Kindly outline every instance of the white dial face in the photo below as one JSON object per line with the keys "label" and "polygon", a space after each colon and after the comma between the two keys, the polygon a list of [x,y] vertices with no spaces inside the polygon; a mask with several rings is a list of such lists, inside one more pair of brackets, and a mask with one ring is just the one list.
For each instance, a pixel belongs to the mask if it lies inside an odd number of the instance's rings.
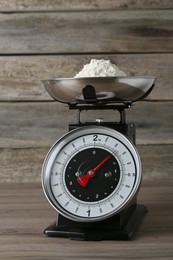
{"label": "white dial face", "polygon": [[139,156],[135,148],[127,138],[118,132],[109,128],[102,127],[88,126],[73,131],[69,133],[57,142],[50,150],[45,160],[43,167],[43,188],[48,199],[55,209],[63,215],[73,220],[80,221],[95,221],[105,219],[119,212],[128,205],[136,194],[141,180],[141,168]]}

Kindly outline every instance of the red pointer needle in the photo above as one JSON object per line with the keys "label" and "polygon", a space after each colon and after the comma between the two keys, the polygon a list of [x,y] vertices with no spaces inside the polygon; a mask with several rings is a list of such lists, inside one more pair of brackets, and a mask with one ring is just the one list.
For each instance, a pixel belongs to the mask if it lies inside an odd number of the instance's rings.
{"label": "red pointer needle", "polygon": [[95,177],[96,173],[101,167],[102,165],[108,161],[111,157],[111,155],[108,156],[104,159],[93,169],[88,170],[86,175],[82,176],[77,179],[80,185],[84,187],[86,187],[87,184],[90,179],[91,178]]}

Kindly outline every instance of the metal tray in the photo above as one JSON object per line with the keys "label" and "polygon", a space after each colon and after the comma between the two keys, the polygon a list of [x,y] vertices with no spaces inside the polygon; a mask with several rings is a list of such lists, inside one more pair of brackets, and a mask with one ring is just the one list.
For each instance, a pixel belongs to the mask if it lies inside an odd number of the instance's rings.
{"label": "metal tray", "polygon": [[154,86],[154,83],[156,78],[151,76],[132,76],[128,77],[127,75],[123,77],[99,77],[77,78],[56,78],[42,81],[47,91],[51,97],[60,102],[65,103],[72,104],[76,104],[85,103],[85,99],[83,95],[83,90],[86,86],[90,85],[94,88],[97,100],[99,103],[120,102],[133,102],[144,99],[150,92]]}

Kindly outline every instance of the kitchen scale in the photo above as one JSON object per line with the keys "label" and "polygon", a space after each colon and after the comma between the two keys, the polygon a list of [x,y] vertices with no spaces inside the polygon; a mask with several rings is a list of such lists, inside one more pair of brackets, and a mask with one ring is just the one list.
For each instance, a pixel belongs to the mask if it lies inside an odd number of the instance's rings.
{"label": "kitchen scale", "polygon": [[[134,77],[112,77],[78,78],[59,78],[43,81],[47,91],[55,100],[69,105],[69,109],[78,111],[78,117],[76,124],[69,124],[69,132],[59,139],[50,149],[44,161],[42,171],[42,184],[44,192],[49,202],[57,212],[57,219],[52,225],[45,229],[44,233],[48,236],[59,237],[65,237],[78,240],[128,240],[133,236],[146,212],[146,207],[137,203],[137,196],[141,182],[142,177],[140,157],[135,146],[135,125],[131,123],[127,125],[125,111],[131,107],[134,102],[142,100],[149,94],[154,86],[155,77]],[[101,119],[97,119],[93,122],[81,122],[81,111],[89,111],[105,110],[109,110],[113,117],[114,111],[118,111],[121,119],[117,122],[105,122]]]}

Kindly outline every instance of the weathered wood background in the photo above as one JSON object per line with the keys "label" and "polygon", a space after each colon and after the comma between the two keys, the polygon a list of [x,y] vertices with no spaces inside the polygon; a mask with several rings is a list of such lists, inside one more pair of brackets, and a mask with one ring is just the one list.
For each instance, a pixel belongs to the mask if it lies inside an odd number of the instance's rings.
{"label": "weathered wood background", "polygon": [[173,0],[150,0],[146,1],[130,0],[121,0],[117,1],[109,0],[88,0],[82,1],[78,0],[68,1],[57,0],[52,1],[48,0],[43,1],[37,0],[0,0],[0,163],[1,167],[0,174],[0,182],[40,182],[41,169],[44,157],[52,144],[63,134],[67,132],[69,122],[73,123],[76,119],[75,111],[71,112],[63,105],[53,101],[45,91],[41,80],[53,77],[73,77],[92,58],[100,58],[109,59],[129,75],[156,76],[157,80],[155,88],[146,101],[136,103],[127,113],[128,122],[136,122],[137,132],[137,145],[142,159],[144,179],[173,179],[173,173],[173,74]]}

